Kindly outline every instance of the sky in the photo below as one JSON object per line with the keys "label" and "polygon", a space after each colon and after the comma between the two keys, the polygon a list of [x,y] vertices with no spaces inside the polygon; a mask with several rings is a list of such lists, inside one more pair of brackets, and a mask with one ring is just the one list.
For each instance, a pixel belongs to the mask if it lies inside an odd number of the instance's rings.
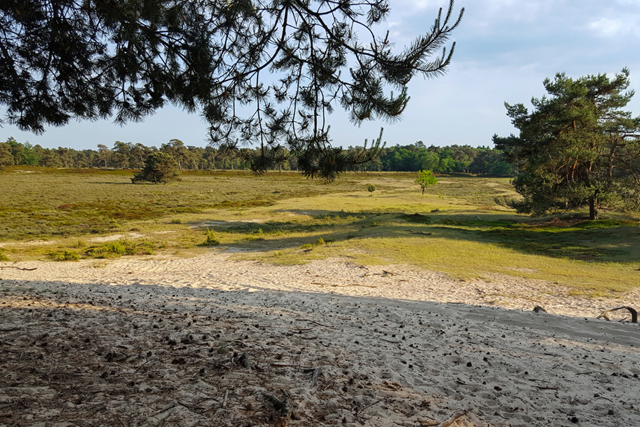
{"label": "sky", "polygon": [[[529,107],[531,98],[544,96],[543,80],[561,71],[572,77],[606,73],[612,76],[626,67],[630,69],[631,89],[640,90],[640,0],[455,0],[455,14],[464,6],[465,12],[461,25],[454,31],[451,41],[456,41],[454,57],[446,75],[434,79],[414,78],[409,85],[410,101],[400,122],[373,121],[356,126],[349,122],[347,113],[338,106],[329,119],[334,146],[354,146],[377,137],[382,126],[387,146],[412,144],[418,141],[435,146],[451,145],[492,146],[491,139],[494,134],[505,136],[516,132],[505,113],[504,102],[524,104]],[[186,145],[206,146],[206,125],[198,114],[190,114],[169,105],[143,121],[120,126],[108,120],[95,122],[74,122],[62,127],[50,127],[41,135],[25,132],[6,124],[0,130],[0,142],[12,136],[18,141],[54,148],[59,146],[80,149],[95,149],[99,143],[112,148],[115,141],[139,143],[157,147],[171,139],[181,139]],[[382,38],[388,29],[391,38],[399,49],[430,28],[440,7],[446,8],[449,0],[390,0],[391,14],[385,22],[373,29]],[[625,109],[640,116],[640,92]]]}

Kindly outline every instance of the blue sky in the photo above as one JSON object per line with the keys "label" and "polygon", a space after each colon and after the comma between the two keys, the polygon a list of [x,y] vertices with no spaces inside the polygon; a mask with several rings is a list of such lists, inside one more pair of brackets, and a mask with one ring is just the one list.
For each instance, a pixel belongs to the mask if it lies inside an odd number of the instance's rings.
{"label": "blue sky", "polygon": [[[381,126],[385,128],[383,140],[389,145],[413,143],[420,140],[427,145],[491,145],[491,136],[496,133],[505,136],[515,131],[505,113],[503,102],[529,104],[530,98],[544,95],[543,80],[560,72],[575,77],[591,74],[619,72],[624,66],[630,68],[632,88],[640,88],[640,0],[456,0],[456,12],[463,6],[466,10],[464,19],[452,38],[457,43],[453,61],[446,75],[435,79],[415,78],[409,85],[410,102],[401,121],[396,123],[368,122],[359,127],[350,123],[345,112],[338,107],[330,117],[333,145],[361,145],[365,139],[377,138]],[[139,123],[132,123],[122,127],[108,121],[88,122],[74,122],[61,128],[48,128],[43,135],[35,135],[5,124],[0,130],[0,142],[13,135],[20,142],[26,141],[48,147],[96,148],[99,143],[112,147],[115,141],[132,142],[158,146],[174,138],[180,139],[187,145],[206,146],[206,125],[197,114],[188,114],[175,107],[167,107]],[[399,49],[431,26],[439,7],[447,8],[448,0],[390,0],[391,14],[387,21],[374,29],[381,37],[389,29],[391,38]],[[640,92],[626,108],[640,116]]]}

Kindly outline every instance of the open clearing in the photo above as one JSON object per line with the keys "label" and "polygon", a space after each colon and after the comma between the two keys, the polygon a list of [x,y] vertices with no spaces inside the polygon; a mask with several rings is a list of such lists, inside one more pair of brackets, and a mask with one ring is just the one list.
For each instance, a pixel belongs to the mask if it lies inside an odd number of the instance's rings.
{"label": "open clearing", "polygon": [[[260,178],[237,171],[184,174],[181,182],[171,185],[131,185],[128,171],[74,171],[39,168],[7,168],[0,176],[4,196],[0,200],[0,253],[12,261],[40,259],[107,258],[128,255],[170,254],[177,256],[193,256],[213,250],[202,246],[206,229],[214,230],[221,245],[214,250],[239,252],[237,258],[258,260],[278,265],[302,263],[332,257],[346,257],[367,265],[401,263],[448,274],[459,279],[483,278],[498,274],[545,280],[574,288],[576,292],[594,296],[611,296],[637,287],[640,267],[640,226],[636,216],[606,213],[601,221],[589,222],[575,214],[560,218],[532,218],[517,214],[497,204],[495,198],[518,197],[507,179],[466,177],[444,177],[422,197],[411,173],[346,174],[333,184],[307,180],[295,173],[270,173]],[[370,182],[378,189],[370,196],[366,189]]]}

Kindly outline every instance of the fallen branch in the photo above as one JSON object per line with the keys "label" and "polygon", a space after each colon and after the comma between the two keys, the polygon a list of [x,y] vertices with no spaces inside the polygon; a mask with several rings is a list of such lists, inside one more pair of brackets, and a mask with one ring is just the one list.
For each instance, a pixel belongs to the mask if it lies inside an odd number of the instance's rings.
{"label": "fallen branch", "polygon": [[248,356],[246,352],[243,352],[240,356],[238,360],[247,370],[251,370],[251,364]]}
{"label": "fallen branch", "polygon": [[311,284],[313,285],[326,286],[338,288],[351,287],[361,287],[376,288],[376,286],[359,284],[338,285],[332,284],[328,284],[317,282],[312,282]]}
{"label": "fallen branch", "polygon": [[464,411],[462,412],[457,414],[452,417],[448,420],[442,423],[441,427],[448,427],[454,424],[456,421],[467,413],[468,412]]}
{"label": "fallen branch", "polygon": [[628,310],[631,314],[632,318],[631,322],[634,323],[638,323],[638,314],[636,310],[629,306],[621,306],[603,311],[597,318],[598,319],[603,318],[608,321],[610,321],[608,314],[611,312],[619,310],[624,309]]}
{"label": "fallen branch", "polygon": [[289,412],[288,404],[287,404],[286,400],[281,400],[275,396],[270,394],[264,393],[262,393],[263,398],[269,403],[278,411],[285,415]]}
{"label": "fallen branch", "polygon": [[408,229],[404,231],[406,231],[410,232],[412,234],[426,235],[430,235],[432,234],[431,232],[427,233],[420,231],[413,231]]}
{"label": "fallen branch", "polygon": [[309,371],[314,369],[316,368],[306,366],[302,366],[299,364],[282,363],[272,362],[271,365],[275,367],[290,367],[299,368],[303,370],[304,371]]}
{"label": "fallen branch", "polygon": [[116,417],[120,423],[123,427],[127,427],[127,426],[117,414],[116,413]]}
{"label": "fallen branch", "polygon": [[151,360],[148,360],[145,362],[136,369],[133,373],[134,374],[138,372],[141,368],[148,364]]}
{"label": "fallen branch", "polygon": [[359,407],[356,408],[356,414],[355,414],[357,419],[360,420],[360,414],[367,409],[381,402],[381,400],[378,400],[366,406],[361,408]]}
{"label": "fallen branch", "polygon": [[11,269],[11,268],[24,271],[33,271],[37,269],[37,267],[31,268],[25,268],[14,266],[0,266],[0,269]]}
{"label": "fallen branch", "polygon": [[311,384],[311,386],[315,386],[316,383],[319,375],[322,371],[322,367],[318,367],[316,368],[311,368],[303,369],[303,372],[308,373],[312,373]]}
{"label": "fallen branch", "polygon": [[175,401],[177,404],[181,406],[186,408],[191,411],[194,412],[199,413],[197,412],[202,411],[206,410],[204,408],[196,407],[189,405],[186,404],[179,401]]}
{"label": "fallen branch", "polygon": [[326,327],[333,328],[333,326],[328,325],[317,322],[313,320],[307,319],[295,319],[298,321],[307,321],[316,324],[316,325]]}

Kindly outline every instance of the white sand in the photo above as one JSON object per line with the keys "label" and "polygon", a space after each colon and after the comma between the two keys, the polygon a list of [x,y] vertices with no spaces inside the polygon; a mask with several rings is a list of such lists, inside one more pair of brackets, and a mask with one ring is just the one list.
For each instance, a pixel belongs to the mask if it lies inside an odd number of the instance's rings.
{"label": "white sand", "polygon": [[[234,262],[219,254],[187,259],[133,258],[73,263],[24,262],[17,266],[37,270],[0,269],[0,354],[0,425],[99,425],[202,425],[239,426],[284,425],[316,426],[329,425],[375,426],[466,425],[564,425],[625,426],[640,425],[640,329],[637,324],[593,320],[602,310],[623,304],[640,308],[640,295],[636,290],[617,299],[592,299],[570,296],[568,290],[548,283],[503,276],[491,277],[491,281],[455,282],[442,275],[401,266],[363,267],[336,258],[300,266],[277,267],[251,262]],[[289,411],[286,417],[265,400],[264,393],[288,400]],[[315,385],[304,368],[323,368]],[[543,305],[550,314],[530,312],[535,305]],[[250,371],[239,358],[244,352],[248,356]]]}

